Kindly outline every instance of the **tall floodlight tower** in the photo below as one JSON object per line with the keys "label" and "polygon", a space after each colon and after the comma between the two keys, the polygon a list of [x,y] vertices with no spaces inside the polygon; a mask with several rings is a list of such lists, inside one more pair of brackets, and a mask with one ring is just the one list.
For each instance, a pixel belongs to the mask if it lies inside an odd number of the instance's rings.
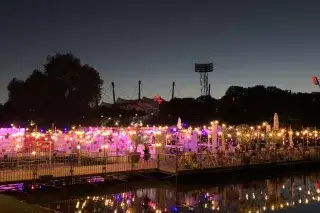
{"label": "tall floodlight tower", "polygon": [[201,96],[208,96],[210,95],[210,91],[208,81],[208,74],[209,72],[213,72],[213,63],[208,63],[210,64],[195,64],[195,72],[201,73],[200,74],[200,80],[201,92]]}

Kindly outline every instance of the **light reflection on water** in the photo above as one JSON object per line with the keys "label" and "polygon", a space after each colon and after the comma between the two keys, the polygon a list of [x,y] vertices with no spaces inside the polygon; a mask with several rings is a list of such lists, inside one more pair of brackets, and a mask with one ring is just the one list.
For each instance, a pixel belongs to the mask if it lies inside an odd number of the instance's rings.
{"label": "light reflection on water", "polygon": [[178,193],[173,187],[165,186],[141,189],[137,189],[133,191],[95,196],[84,196],[80,198],[60,201],[48,201],[46,206],[59,211],[67,213],[75,212],[88,213],[94,212],[121,213],[131,213],[152,212],[156,213],[171,212],[237,212],[250,213],[273,212],[287,210],[284,212],[301,212],[301,210],[308,212],[320,212],[314,209],[320,209],[320,175],[316,174],[309,175],[300,175],[298,176],[254,181],[246,183],[229,185],[199,187],[195,186],[192,188],[180,185]]}
{"label": "light reflection on water", "polygon": [[0,185],[0,193],[3,192],[10,190],[11,191],[22,191],[23,189],[23,184],[21,183],[17,183],[19,184],[12,184],[4,185]]}

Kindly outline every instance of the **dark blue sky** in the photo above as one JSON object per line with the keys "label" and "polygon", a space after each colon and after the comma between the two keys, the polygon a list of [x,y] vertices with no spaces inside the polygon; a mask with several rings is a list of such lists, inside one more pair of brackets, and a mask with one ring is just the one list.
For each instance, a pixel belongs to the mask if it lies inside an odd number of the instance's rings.
{"label": "dark blue sky", "polygon": [[[143,82],[142,95],[150,96],[161,95],[166,99],[168,98],[172,81],[176,81],[178,91],[176,96],[193,97],[200,95],[199,77],[194,71],[194,62],[215,62],[215,72],[210,74],[209,79],[214,97],[221,97],[230,85],[252,86],[257,84],[272,85],[295,91],[309,92],[319,90],[311,84],[311,75],[320,73],[319,67],[320,63],[320,1],[296,0],[219,0],[97,0],[5,0],[0,2],[0,103],[7,100],[7,84],[11,78],[16,77],[23,79],[35,68],[41,68],[46,56],[58,52],[72,52],[84,62],[90,64],[98,70],[105,82],[105,93],[111,98],[110,82],[114,80],[117,85],[116,95],[125,98],[131,97],[139,79]],[[104,96],[105,101],[111,101],[108,97]]]}

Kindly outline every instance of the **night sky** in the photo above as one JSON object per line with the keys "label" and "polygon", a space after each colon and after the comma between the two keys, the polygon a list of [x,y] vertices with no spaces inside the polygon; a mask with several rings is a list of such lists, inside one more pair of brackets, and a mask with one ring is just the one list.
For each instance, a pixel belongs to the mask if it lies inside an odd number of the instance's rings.
{"label": "night sky", "polygon": [[305,92],[317,91],[319,89],[311,84],[311,74],[320,75],[320,2],[304,0],[219,0],[109,0],[2,0],[0,6],[0,104],[7,100],[7,83],[14,77],[25,79],[35,68],[41,68],[48,54],[71,52],[82,60],[96,68],[105,82],[103,100],[109,102],[111,96],[110,84],[113,80],[116,84],[116,95],[127,99],[137,95],[136,86],[139,78],[142,82],[142,95],[149,96],[159,95],[168,100],[172,81],[176,81],[178,97],[196,97],[200,95],[199,75],[194,72],[194,63],[214,62],[216,71],[208,76],[214,98],[220,98],[230,85],[252,86],[257,84],[274,85],[284,89]]}

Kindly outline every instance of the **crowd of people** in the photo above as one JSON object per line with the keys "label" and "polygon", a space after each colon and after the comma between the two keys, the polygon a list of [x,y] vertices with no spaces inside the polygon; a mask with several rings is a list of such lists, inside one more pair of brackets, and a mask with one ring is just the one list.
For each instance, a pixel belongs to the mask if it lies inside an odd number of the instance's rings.
{"label": "crowd of people", "polygon": [[285,143],[281,145],[273,143],[258,143],[255,141],[249,144],[242,144],[233,142],[231,143],[226,143],[224,147],[223,146],[215,147],[210,147],[206,145],[198,145],[198,152],[192,152],[190,149],[182,153],[181,152],[177,155],[178,157],[178,163],[179,167],[186,169],[191,168],[200,168],[220,166],[253,164],[262,163],[281,162],[299,160],[309,160],[311,156],[319,156],[318,148],[315,146],[304,146],[300,145],[294,146],[290,146],[289,144]]}

